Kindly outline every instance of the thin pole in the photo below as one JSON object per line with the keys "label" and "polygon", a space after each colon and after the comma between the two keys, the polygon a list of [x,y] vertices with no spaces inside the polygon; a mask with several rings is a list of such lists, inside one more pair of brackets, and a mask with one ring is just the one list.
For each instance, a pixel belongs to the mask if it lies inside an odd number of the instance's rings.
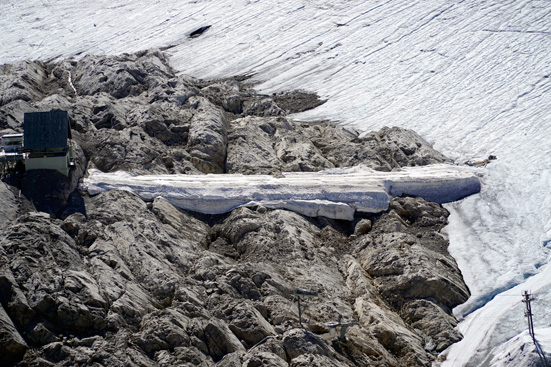
{"label": "thin pole", "polygon": [[524,298],[522,302],[526,303],[526,307],[525,316],[527,317],[528,321],[528,325],[529,333],[535,343],[535,335],[533,323],[533,316],[531,308],[531,302],[533,299],[532,295],[528,291],[524,291],[523,294],[522,294]]}

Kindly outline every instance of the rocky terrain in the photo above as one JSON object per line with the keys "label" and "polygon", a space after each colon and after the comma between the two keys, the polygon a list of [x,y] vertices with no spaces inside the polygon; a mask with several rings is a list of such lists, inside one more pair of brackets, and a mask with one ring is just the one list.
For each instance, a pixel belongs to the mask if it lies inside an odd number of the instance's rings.
{"label": "rocky terrain", "polygon": [[[51,171],[14,172],[0,183],[0,355],[5,365],[39,366],[429,366],[438,352],[461,338],[450,310],[470,297],[454,259],[447,252],[448,240],[441,230],[446,224],[448,213],[442,206],[419,198],[394,198],[387,213],[345,221],[311,218],[283,210],[239,208],[226,215],[210,216],[179,210],[161,198],[149,203],[126,191],[112,191],[93,196],[78,190],[78,180],[92,167],[107,172],[119,170],[141,173],[203,174],[208,173],[280,174],[287,171],[311,171],[362,164],[383,171],[447,161],[415,132],[392,127],[360,137],[356,132],[329,122],[301,123],[292,121],[287,115],[323,104],[316,96],[298,91],[269,96],[257,94],[244,77],[207,82],[176,74],[161,51],[153,50],[113,57],[85,56],[81,59],[46,62],[33,61],[0,66],[0,128],[5,133],[22,131],[23,112],[69,110],[77,166],[68,178]],[[352,322],[343,340],[332,336],[328,321]],[[297,290],[316,294],[308,298],[297,295]]]}

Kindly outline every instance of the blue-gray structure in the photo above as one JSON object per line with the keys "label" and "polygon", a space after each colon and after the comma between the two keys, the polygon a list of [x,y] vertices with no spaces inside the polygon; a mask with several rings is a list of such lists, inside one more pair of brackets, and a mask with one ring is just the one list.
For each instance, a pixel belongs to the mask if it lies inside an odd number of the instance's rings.
{"label": "blue-gray structure", "polygon": [[53,110],[48,112],[36,112],[24,114],[24,150],[31,153],[46,152],[58,152],[61,150],[66,150],[68,146],[68,138],[70,138],[69,120],[67,111],[57,110]]}
{"label": "blue-gray structure", "polygon": [[52,110],[48,112],[24,113],[24,135],[23,152],[27,155],[25,161],[25,167],[27,171],[40,169],[55,170],[67,176],[71,165],[71,154],[68,141],[71,137],[70,125],[67,111],[57,110]]}

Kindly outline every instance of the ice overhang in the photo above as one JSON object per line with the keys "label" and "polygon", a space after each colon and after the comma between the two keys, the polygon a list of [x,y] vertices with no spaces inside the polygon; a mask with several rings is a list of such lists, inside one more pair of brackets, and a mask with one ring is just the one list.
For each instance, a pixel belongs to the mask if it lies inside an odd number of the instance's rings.
{"label": "ice overhang", "polygon": [[270,208],[288,209],[310,217],[322,216],[335,219],[353,220],[355,212],[379,213],[386,210],[392,197],[405,195],[418,196],[439,203],[451,202],[479,192],[480,182],[476,171],[470,168],[444,164],[405,168],[390,172],[379,172],[362,166],[350,168],[328,170],[317,172],[287,172],[278,177],[266,175],[217,174],[197,175],[136,175],[125,172],[104,173],[97,170],[90,170],[81,187],[92,195],[109,190],[129,190],[147,201],[162,197],[179,208],[207,214],[222,214],[241,206],[255,206],[260,205]]}

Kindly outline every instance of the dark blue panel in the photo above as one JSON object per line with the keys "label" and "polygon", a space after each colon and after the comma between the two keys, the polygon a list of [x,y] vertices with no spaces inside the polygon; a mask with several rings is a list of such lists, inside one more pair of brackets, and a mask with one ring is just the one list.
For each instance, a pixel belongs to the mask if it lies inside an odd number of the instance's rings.
{"label": "dark blue panel", "polygon": [[66,148],[68,136],[68,115],[67,111],[55,110],[47,112],[24,113],[24,150],[39,150],[55,148]]}

